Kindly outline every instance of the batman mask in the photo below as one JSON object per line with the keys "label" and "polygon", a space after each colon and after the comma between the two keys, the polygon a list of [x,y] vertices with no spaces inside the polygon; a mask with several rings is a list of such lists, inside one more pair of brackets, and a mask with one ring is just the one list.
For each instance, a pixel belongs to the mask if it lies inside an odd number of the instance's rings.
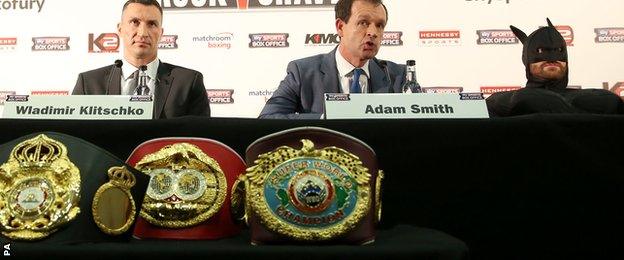
{"label": "batman mask", "polygon": [[532,88],[541,88],[556,91],[561,91],[566,89],[568,82],[568,70],[566,65],[564,76],[560,79],[544,79],[536,76],[531,73],[531,64],[539,62],[568,62],[566,42],[559,32],[558,32],[549,19],[547,19],[548,27],[543,27],[535,31],[528,36],[522,31],[514,26],[510,26],[513,32],[523,44],[523,62],[526,68],[526,76],[528,80],[527,87]]}

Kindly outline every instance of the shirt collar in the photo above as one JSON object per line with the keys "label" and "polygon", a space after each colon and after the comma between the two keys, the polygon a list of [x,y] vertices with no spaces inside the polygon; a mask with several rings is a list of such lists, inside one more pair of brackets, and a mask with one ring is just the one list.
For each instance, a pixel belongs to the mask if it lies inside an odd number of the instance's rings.
{"label": "shirt collar", "polygon": [[[159,59],[156,58],[151,62],[147,64],[147,68],[146,73],[150,78],[151,79],[156,79],[156,77],[158,69],[160,63]],[[122,67],[122,76],[126,81],[135,71],[139,69],[128,62],[124,59],[124,63],[128,65]]]}
{"label": "shirt collar", "polygon": [[[345,59],[341,54],[339,49],[336,50],[335,58],[339,76],[343,77],[347,77],[356,67],[354,66]],[[364,71],[368,78],[370,78],[369,68],[369,64],[370,60],[367,60],[365,64],[360,68],[364,70]]]}

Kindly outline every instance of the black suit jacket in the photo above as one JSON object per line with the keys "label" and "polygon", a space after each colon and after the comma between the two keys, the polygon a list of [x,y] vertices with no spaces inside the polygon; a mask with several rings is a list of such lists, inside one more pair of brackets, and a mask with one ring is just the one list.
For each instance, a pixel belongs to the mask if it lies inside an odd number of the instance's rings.
{"label": "black suit jacket", "polygon": [[[171,118],[189,115],[210,116],[210,111],[209,102],[203,80],[203,76],[200,72],[166,63],[160,62],[158,69],[154,97],[154,102],[153,119]],[[111,65],[86,72],[80,73],[72,93],[74,95],[118,95],[121,93],[120,78],[120,69]]]}
{"label": "black suit jacket", "polygon": [[[287,119],[320,119],[324,111],[324,93],[341,93],[337,67],[335,57],[337,48],[330,53],[313,56],[293,61],[288,64],[287,75],[272,96],[267,102],[258,118]],[[369,65],[370,76],[369,81],[369,93],[401,93],[401,87],[405,78],[405,66],[387,61],[385,70],[380,64],[379,60],[371,59]]]}

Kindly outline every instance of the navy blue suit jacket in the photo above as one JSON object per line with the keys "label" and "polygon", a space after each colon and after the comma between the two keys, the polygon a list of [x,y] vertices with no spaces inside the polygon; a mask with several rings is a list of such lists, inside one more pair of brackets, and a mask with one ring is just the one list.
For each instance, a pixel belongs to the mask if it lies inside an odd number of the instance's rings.
{"label": "navy blue suit jacket", "polygon": [[[337,48],[326,54],[317,55],[293,61],[288,64],[286,76],[272,96],[267,102],[258,118],[289,119],[320,119],[324,111],[324,93],[341,93],[335,56]],[[381,66],[378,59],[372,59],[369,63],[369,93],[401,93],[401,87],[405,78],[405,66],[396,64],[392,62],[386,62],[387,73]]]}

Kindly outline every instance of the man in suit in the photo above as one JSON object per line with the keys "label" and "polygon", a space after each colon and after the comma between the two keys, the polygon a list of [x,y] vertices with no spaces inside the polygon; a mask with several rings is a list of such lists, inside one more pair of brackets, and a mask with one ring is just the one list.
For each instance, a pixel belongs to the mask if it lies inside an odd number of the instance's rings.
{"label": "man in suit", "polygon": [[401,93],[400,89],[405,77],[405,67],[391,62],[381,61],[375,58],[380,47],[383,34],[387,21],[387,10],[381,0],[339,0],[335,7],[335,24],[337,32],[341,40],[339,45],[332,52],[296,60],[289,63],[286,77],[260,113],[259,118],[290,119],[322,119],[324,112],[324,93]]}
{"label": "man in suit", "polygon": [[[123,56],[124,62],[118,61],[113,65],[81,73],[78,79],[72,94],[77,95],[137,95],[152,95],[154,99],[153,119],[170,118],[188,115],[210,116],[210,109],[202,74],[197,71],[162,62],[157,57],[158,44],[163,34],[162,22],[163,14],[160,4],[155,0],[129,0],[124,5],[122,11],[122,19],[118,26],[118,31],[123,43]],[[142,67],[144,72],[137,72]],[[144,81],[139,83],[139,77]]]}

